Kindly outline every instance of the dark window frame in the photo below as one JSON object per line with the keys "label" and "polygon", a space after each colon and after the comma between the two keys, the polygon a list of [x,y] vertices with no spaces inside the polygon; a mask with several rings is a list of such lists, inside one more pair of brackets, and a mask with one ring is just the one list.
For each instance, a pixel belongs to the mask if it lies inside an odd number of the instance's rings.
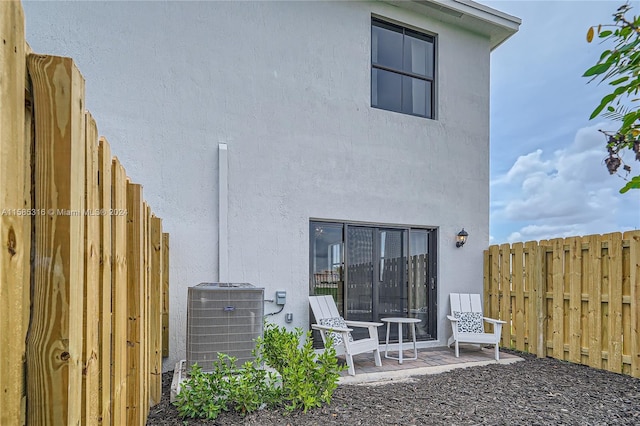
{"label": "dark window frame", "polygon": [[[382,28],[400,33],[403,39],[402,50],[403,57],[402,62],[404,65],[405,43],[407,37],[425,41],[433,44],[433,51],[431,77],[405,70],[374,63],[373,41],[371,44],[371,70],[370,79],[373,80],[373,70],[375,69],[390,72],[401,76],[413,78],[427,82],[431,84],[430,103],[430,115],[424,115],[406,111],[400,111],[373,104],[373,88],[371,83],[371,107],[378,109],[395,112],[403,114],[432,119],[436,119],[435,107],[436,67],[437,49],[435,36],[424,33],[374,17],[371,17],[371,40],[373,40],[373,35],[374,27]],[[402,96],[404,96],[404,91],[401,87],[401,106],[403,103]]]}

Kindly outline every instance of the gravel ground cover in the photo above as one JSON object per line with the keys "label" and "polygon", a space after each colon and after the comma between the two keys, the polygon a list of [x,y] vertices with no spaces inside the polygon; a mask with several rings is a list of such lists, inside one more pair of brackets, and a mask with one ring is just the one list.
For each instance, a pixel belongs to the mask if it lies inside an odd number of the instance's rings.
{"label": "gravel ground cover", "polygon": [[163,394],[161,403],[151,408],[147,424],[160,426],[179,425],[253,425],[258,426],[365,425],[370,426],[393,425],[640,425],[640,379],[555,360],[550,358],[538,359],[530,355],[517,353],[524,361],[506,365],[494,364],[459,369],[440,374],[416,376],[398,382],[350,385],[340,385],[334,395],[331,405],[309,411],[288,413],[283,410],[262,410],[243,416],[233,413],[222,413],[215,421],[183,420],[169,401],[170,386],[173,372],[163,374]]}

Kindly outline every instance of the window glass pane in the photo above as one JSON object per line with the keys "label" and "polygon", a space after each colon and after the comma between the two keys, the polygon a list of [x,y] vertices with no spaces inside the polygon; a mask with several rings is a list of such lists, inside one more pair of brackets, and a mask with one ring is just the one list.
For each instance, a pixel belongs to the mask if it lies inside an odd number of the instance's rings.
{"label": "window glass pane", "polygon": [[429,266],[428,239],[428,231],[417,229],[411,229],[410,233],[409,284],[409,309],[411,316],[422,320],[416,327],[416,331],[418,338],[426,338],[431,337],[429,326],[429,312],[430,308],[429,299],[429,279],[430,275]]}
{"label": "window glass pane", "polygon": [[402,50],[403,36],[400,32],[394,31],[388,28],[383,28],[376,23],[372,27],[372,62],[375,64],[400,70],[402,69]]}
{"label": "window glass pane", "polygon": [[403,76],[402,89],[403,93],[402,100],[402,112],[428,117],[431,117],[431,82],[418,79],[406,76]]}
{"label": "window glass pane", "polygon": [[398,74],[374,68],[372,71],[371,81],[372,89],[372,106],[398,112],[402,111],[401,107],[402,85],[402,76]]}
{"label": "window glass pane", "polygon": [[416,74],[419,74],[429,78],[433,78],[433,57],[434,55],[432,42],[413,37],[407,35],[405,39],[404,48],[404,62],[403,67],[404,71]]}
{"label": "window glass pane", "polygon": [[[351,226],[347,226],[347,233],[346,256],[345,262],[346,264],[348,282],[347,307],[346,318],[351,320],[362,321],[373,321],[373,290],[374,268],[374,228]],[[358,336],[357,333],[365,330],[361,328],[355,328],[353,332],[355,338],[364,336]]]}
{"label": "window glass pane", "polygon": [[310,258],[311,264],[311,270],[310,295],[332,295],[334,298],[341,314],[342,314],[343,298],[344,291],[343,284],[343,233],[341,224],[333,224],[318,222],[310,222],[311,248]]}

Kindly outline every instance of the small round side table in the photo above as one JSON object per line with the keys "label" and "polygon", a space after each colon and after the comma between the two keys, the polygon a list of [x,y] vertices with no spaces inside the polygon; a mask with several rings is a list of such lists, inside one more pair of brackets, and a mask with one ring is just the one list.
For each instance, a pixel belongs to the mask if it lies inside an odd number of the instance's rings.
{"label": "small round side table", "polygon": [[[420,323],[421,319],[401,317],[391,317],[389,318],[381,318],[381,321],[387,324],[385,352],[385,358],[398,360],[400,365],[403,363],[403,344],[402,325],[406,323],[410,325],[413,342],[414,357],[410,358],[404,358],[410,360],[417,360],[416,334],[415,329],[415,324]],[[389,356],[388,354],[389,338],[391,323],[398,323],[398,336],[399,340],[398,349],[399,353],[397,357]]]}

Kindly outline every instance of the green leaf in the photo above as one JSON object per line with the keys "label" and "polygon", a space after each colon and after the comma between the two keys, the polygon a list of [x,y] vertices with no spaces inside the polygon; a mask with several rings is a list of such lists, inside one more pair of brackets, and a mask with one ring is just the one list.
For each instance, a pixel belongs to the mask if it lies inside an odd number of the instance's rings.
{"label": "green leaf", "polygon": [[627,192],[631,189],[640,189],[640,175],[634,177],[629,181],[627,183],[624,187],[619,190],[620,193],[623,194]]}
{"label": "green leaf", "polygon": [[616,96],[617,96],[623,93],[628,90],[627,86],[622,86],[617,88],[616,88],[614,92],[612,93]]}
{"label": "green leaf", "polygon": [[628,80],[631,77],[627,76],[625,76],[608,83],[611,85],[617,85]]}
{"label": "green leaf", "polygon": [[609,69],[612,64],[611,60],[601,64],[597,64],[588,69],[583,75],[583,77],[587,77],[597,75],[599,75],[605,72]]}
{"label": "green leaf", "polygon": [[600,105],[593,111],[590,117],[590,119],[592,119],[599,115],[600,113],[604,108],[606,106],[614,99],[615,99],[615,95],[613,94],[609,94],[604,97],[601,101]]}
{"label": "green leaf", "polygon": [[626,52],[631,49],[637,46],[639,40],[637,39],[632,42],[625,45],[618,49],[618,51],[622,53]]}
{"label": "green leaf", "polygon": [[621,129],[620,129],[622,133],[626,133],[627,131],[633,124],[638,118],[640,114],[639,112],[631,112],[627,114],[624,117]]}
{"label": "green leaf", "polygon": [[621,37],[625,38],[629,36],[633,30],[632,29],[632,28],[628,26],[624,26],[624,27],[620,29],[619,33]]}
{"label": "green leaf", "polygon": [[606,30],[599,33],[599,37],[602,38],[604,38],[610,36],[613,32],[609,30]]}
{"label": "green leaf", "polygon": [[601,54],[600,61],[600,62],[607,56],[611,54],[611,50],[606,50]]}

